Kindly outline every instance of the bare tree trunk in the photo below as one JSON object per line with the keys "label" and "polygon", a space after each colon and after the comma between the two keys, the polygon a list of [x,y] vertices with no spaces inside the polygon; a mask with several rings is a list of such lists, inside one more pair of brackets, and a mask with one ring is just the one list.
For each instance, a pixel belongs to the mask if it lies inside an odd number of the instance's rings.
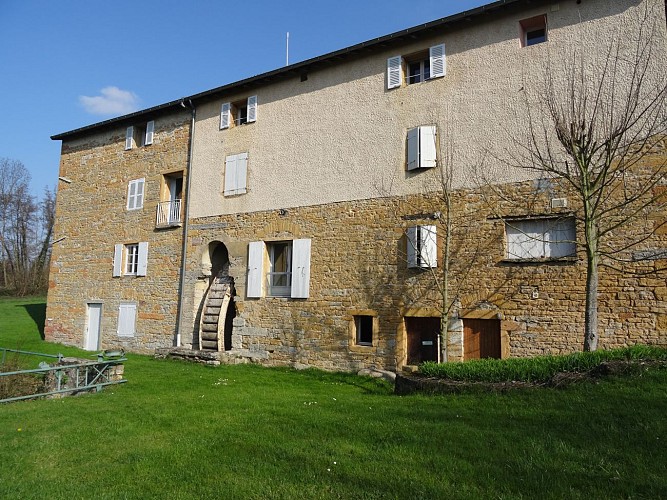
{"label": "bare tree trunk", "polygon": [[598,312],[597,308],[598,300],[598,256],[592,252],[587,252],[587,269],[586,292],[585,319],[585,326],[584,351],[595,351],[598,346]]}

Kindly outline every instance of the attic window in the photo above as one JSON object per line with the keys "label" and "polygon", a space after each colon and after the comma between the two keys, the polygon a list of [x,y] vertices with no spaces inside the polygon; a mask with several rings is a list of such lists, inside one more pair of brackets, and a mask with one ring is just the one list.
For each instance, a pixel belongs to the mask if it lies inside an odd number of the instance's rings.
{"label": "attic window", "polygon": [[233,102],[226,102],[222,104],[220,118],[220,129],[225,129],[249,123],[255,122],[257,118],[257,96],[251,96],[246,99]]}
{"label": "attic window", "polygon": [[537,16],[520,21],[521,46],[524,47],[530,46],[542,43],[547,41],[547,17],[545,13]]}
{"label": "attic window", "polygon": [[398,88],[402,86],[424,82],[435,78],[444,77],[446,74],[446,61],[445,44],[440,44],[430,47],[429,49],[405,56],[399,55],[391,57],[387,59],[387,89]]}

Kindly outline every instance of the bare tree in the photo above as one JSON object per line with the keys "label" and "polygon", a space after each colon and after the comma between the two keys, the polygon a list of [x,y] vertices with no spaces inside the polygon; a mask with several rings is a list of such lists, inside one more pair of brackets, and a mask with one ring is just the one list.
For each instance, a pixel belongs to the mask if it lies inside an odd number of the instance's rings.
{"label": "bare tree", "polygon": [[2,287],[13,289],[16,294],[23,295],[46,291],[49,247],[54,218],[55,197],[53,192],[46,188],[44,198],[40,204],[30,192],[30,175],[25,166],[19,161],[2,158],[0,162],[0,257],[2,261]]}
{"label": "bare tree", "polygon": [[[527,91],[525,100],[528,119],[527,140],[513,140],[514,150],[510,154],[512,165],[537,172],[541,177],[563,180],[578,200],[575,215],[583,230],[577,242],[586,253],[586,290],[584,350],[596,350],[598,343],[598,294],[599,268],[604,265],[622,269],[624,263],[632,260],[630,250],[651,237],[656,227],[650,215],[665,208],[665,197],[658,188],[665,183],[665,156],[657,151],[663,149],[667,127],[667,87],[659,51],[664,51],[664,27],[656,21],[663,18],[652,9],[664,8],[661,1],[647,0],[633,30],[624,25],[623,36],[615,37],[602,61],[588,61],[583,51],[575,53],[564,62],[562,69],[551,62],[547,68],[543,86],[534,97]],[[628,237],[630,225],[640,225],[642,230]],[[627,34],[634,33],[634,39]]]}

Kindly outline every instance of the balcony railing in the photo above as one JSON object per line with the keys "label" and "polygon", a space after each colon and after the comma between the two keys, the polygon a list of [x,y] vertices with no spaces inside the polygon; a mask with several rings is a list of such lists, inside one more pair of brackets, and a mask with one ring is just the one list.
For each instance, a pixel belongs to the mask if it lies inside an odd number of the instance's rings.
{"label": "balcony railing", "polygon": [[170,201],[158,203],[157,207],[156,224],[157,227],[167,227],[180,224],[181,222],[181,199]]}

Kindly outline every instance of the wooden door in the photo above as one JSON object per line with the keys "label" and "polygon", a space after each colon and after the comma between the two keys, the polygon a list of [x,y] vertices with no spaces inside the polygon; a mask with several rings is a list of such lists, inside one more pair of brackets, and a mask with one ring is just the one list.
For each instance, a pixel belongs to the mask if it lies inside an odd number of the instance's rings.
{"label": "wooden door", "polygon": [[440,318],[434,317],[405,317],[408,350],[407,365],[417,365],[425,361],[437,361],[438,357],[438,337],[440,329]]}
{"label": "wooden door", "polygon": [[91,303],[87,305],[87,322],[84,343],[84,350],[94,351],[99,349],[101,316],[102,304],[100,303]]}
{"label": "wooden door", "polygon": [[501,358],[500,325],[500,321],[495,319],[490,320],[484,319],[464,319],[464,360],[486,358]]}

